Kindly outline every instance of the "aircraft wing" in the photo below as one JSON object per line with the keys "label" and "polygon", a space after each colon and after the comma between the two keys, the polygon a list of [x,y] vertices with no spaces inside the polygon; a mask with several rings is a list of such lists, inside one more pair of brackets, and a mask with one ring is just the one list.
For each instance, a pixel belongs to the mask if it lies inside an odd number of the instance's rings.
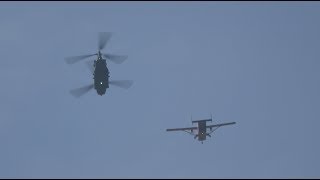
{"label": "aircraft wing", "polygon": [[187,128],[180,128],[168,129],[165,131],[182,131],[191,130],[195,130],[198,128],[196,127],[189,127]]}
{"label": "aircraft wing", "polygon": [[212,125],[206,126],[207,128],[218,127],[229,125],[235,124],[235,122],[231,122],[229,123],[225,123]]}

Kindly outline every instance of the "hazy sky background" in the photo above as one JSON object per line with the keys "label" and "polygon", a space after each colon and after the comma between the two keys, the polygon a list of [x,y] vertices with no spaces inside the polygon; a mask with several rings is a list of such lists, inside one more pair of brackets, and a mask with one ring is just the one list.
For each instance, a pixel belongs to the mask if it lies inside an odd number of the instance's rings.
{"label": "hazy sky background", "polygon": [[[320,177],[320,124],[319,120],[320,106],[320,61],[320,2],[0,2],[0,79],[1,83],[0,98],[0,177],[21,178],[214,178],[309,178]],[[129,56],[128,60],[120,65],[108,63],[112,79],[122,80],[129,79],[134,80],[133,86],[128,91],[112,86],[102,98],[93,90],[80,98],[75,98],[69,94],[69,90],[92,83],[93,79],[84,61],[71,66],[65,63],[64,57],[97,52],[97,35],[103,31],[115,33],[103,52],[110,52]],[[212,112],[215,123],[236,121],[236,125],[223,127],[217,130],[214,136],[202,144],[183,132],[166,132],[165,129],[191,126],[191,115],[196,119],[209,118]]]}

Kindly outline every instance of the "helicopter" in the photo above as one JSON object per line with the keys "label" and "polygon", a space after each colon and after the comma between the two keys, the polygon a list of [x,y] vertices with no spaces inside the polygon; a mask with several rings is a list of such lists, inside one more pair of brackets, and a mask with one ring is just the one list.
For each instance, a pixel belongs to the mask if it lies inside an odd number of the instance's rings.
{"label": "helicopter", "polygon": [[128,56],[102,53],[101,52],[105,47],[107,43],[110,39],[113,33],[109,32],[100,32],[98,35],[98,52],[94,54],[66,57],[65,60],[67,64],[73,64],[80,61],[93,56],[97,56],[97,59],[92,61],[87,62],[87,65],[93,75],[94,83],[83,87],[71,90],[70,92],[74,97],[79,97],[90,91],[90,90],[94,88],[96,90],[97,94],[101,96],[105,94],[110,85],[118,86],[118,87],[126,89],[130,88],[134,82],[131,80],[109,80],[110,76],[110,72],[107,66],[107,59],[117,64],[120,64],[126,60]]}

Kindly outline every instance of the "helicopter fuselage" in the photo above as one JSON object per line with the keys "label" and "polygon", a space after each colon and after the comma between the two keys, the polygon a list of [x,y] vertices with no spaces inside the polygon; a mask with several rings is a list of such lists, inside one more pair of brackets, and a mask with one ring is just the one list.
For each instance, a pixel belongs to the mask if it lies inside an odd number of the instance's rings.
{"label": "helicopter fuselage", "polygon": [[99,95],[101,95],[101,96],[106,93],[106,89],[109,88],[109,69],[108,71],[106,60],[99,57],[97,61],[96,59],[94,62],[94,78],[93,76],[94,82],[94,87]]}

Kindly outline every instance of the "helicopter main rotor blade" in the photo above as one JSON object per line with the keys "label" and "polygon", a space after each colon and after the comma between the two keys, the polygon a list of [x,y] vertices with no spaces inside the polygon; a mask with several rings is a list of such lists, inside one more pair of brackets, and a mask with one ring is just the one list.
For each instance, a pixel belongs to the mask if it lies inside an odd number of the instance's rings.
{"label": "helicopter main rotor blade", "polygon": [[108,84],[112,85],[117,86],[121,88],[127,89],[131,87],[133,83],[133,81],[131,80],[112,80],[108,82],[110,83]]}
{"label": "helicopter main rotor blade", "polygon": [[79,97],[90,91],[94,86],[95,85],[92,84],[79,88],[71,90],[70,93],[75,97]]}
{"label": "helicopter main rotor blade", "polygon": [[113,62],[117,64],[120,64],[125,61],[128,57],[129,56],[121,55],[107,54],[102,54],[104,57]]}
{"label": "helicopter main rotor blade", "polygon": [[103,49],[104,49],[105,46],[110,39],[112,35],[112,33],[110,32],[100,32],[99,34],[98,45],[99,51]]}
{"label": "helicopter main rotor blade", "polygon": [[86,55],[76,56],[66,57],[65,60],[68,64],[73,64],[79,61],[95,55],[98,55],[96,54],[89,54],[91,55]]}

